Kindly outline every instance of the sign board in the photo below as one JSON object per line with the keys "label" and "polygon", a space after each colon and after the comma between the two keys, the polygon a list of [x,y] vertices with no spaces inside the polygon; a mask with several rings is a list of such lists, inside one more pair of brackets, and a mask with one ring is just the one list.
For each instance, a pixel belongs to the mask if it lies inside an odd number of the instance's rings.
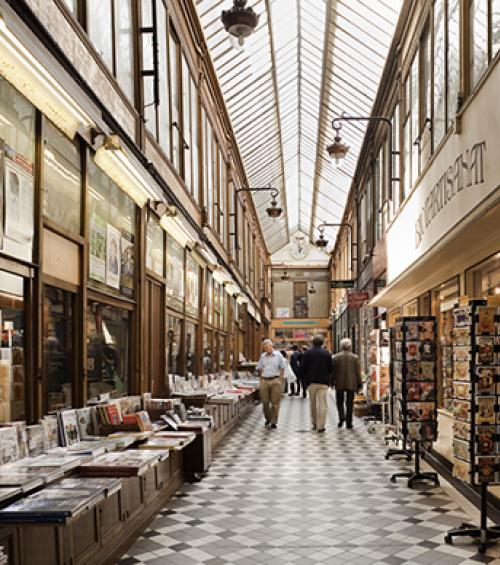
{"label": "sign board", "polygon": [[290,308],[286,307],[277,307],[276,310],[276,317],[279,318],[290,318]]}
{"label": "sign board", "polygon": [[386,286],[386,280],[384,279],[377,279],[376,284],[377,288],[385,288]]}
{"label": "sign board", "polygon": [[355,280],[332,280],[331,283],[331,288],[334,289],[350,289],[354,288],[355,284]]}
{"label": "sign board", "polygon": [[369,294],[366,292],[349,292],[347,296],[348,296],[348,307],[352,309],[359,309],[363,306],[365,302],[369,300]]}

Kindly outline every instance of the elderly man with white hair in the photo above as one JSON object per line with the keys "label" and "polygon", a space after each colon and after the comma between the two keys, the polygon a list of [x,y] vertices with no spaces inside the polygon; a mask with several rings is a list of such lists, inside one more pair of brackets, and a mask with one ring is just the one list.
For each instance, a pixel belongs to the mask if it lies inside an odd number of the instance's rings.
{"label": "elderly man with white hair", "polygon": [[333,356],[333,367],[336,392],[336,398],[339,421],[337,426],[341,428],[345,422],[347,428],[351,429],[353,426],[352,420],[353,416],[353,403],[355,393],[361,389],[362,383],[360,365],[358,356],[352,353],[352,343],[350,339],[346,338],[341,340],[340,347],[342,351]]}
{"label": "elderly man with white hair", "polygon": [[283,387],[285,366],[284,359],[280,352],[275,351],[273,343],[270,339],[265,339],[262,343],[263,352],[258,362],[257,369],[260,380],[260,396],[263,407],[265,419],[265,426],[271,426],[271,428],[277,428],[278,417]]}

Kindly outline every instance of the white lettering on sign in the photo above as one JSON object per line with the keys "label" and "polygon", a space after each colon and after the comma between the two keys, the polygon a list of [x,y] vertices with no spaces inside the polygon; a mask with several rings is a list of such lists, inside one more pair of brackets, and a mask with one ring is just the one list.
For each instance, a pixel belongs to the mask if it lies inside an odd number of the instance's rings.
{"label": "white lettering on sign", "polygon": [[415,247],[418,248],[427,229],[438,216],[442,209],[461,191],[484,183],[486,141],[482,141],[475,144],[470,148],[461,153],[440,177],[427,196],[415,224]]}

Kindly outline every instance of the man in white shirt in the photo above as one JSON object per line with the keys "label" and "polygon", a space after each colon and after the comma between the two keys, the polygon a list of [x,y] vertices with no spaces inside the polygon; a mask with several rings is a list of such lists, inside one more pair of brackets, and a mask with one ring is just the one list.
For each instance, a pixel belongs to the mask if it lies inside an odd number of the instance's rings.
{"label": "man in white shirt", "polygon": [[258,362],[257,369],[260,380],[260,396],[263,407],[266,427],[270,425],[273,429],[277,428],[278,417],[283,387],[285,366],[284,359],[280,352],[274,350],[273,342],[268,338],[262,342],[263,352]]}

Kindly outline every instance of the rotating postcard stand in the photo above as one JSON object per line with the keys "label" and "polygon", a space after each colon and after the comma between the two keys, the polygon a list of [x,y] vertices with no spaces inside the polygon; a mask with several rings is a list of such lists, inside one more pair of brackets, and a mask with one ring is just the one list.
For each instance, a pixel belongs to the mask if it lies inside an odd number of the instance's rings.
{"label": "rotating postcard stand", "polygon": [[393,447],[388,449],[384,458],[387,460],[397,456],[404,456],[408,462],[412,460],[413,451],[408,446],[407,434],[402,430],[399,434],[397,427],[395,404],[397,401],[395,390],[394,375],[394,366],[393,361],[395,358],[395,342],[396,328],[392,328],[390,331],[390,386],[390,391],[389,395],[390,399],[390,423],[393,431],[390,435],[386,437],[386,446],[389,441],[397,442],[401,440],[401,447]]}
{"label": "rotating postcard stand", "polygon": [[458,528],[448,532],[445,537],[445,542],[451,544],[455,537],[471,537],[479,542],[479,552],[484,553],[488,545],[500,538],[500,525],[488,526],[487,509],[488,485],[500,484],[500,477],[498,465],[500,453],[497,425],[500,421],[500,307],[485,300],[472,300],[467,304],[454,309],[453,334],[453,357],[454,361],[453,384],[453,414],[454,418],[453,433],[453,473],[455,477],[472,485],[479,485],[481,497],[480,514],[480,525],[464,523]]}
{"label": "rotating postcard stand", "polygon": [[390,478],[393,483],[399,478],[408,478],[408,487],[412,488],[416,482],[429,481],[436,485],[440,483],[436,472],[425,472],[421,470],[422,445],[428,445],[437,439],[437,398],[435,330],[436,324],[434,317],[420,316],[418,317],[404,317],[400,319],[393,330],[394,355],[392,364],[394,391],[393,413],[402,445],[402,449],[392,449],[387,452],[386,458],[396,455],[405,455],[409,461],[413,453],[407,446],[414,443],[415,465],[414,470],[396,473]]}

